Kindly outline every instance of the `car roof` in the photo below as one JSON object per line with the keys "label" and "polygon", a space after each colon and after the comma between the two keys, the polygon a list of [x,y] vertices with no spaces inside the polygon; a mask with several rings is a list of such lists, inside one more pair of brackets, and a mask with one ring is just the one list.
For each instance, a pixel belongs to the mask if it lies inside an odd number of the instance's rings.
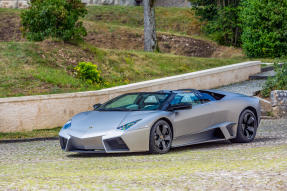
{"label": "car roof", "polygon": [[199,91],[195,89],[179,89],[177,90],[163,90],[157,91],[160,93],[198,93]]}
{"label": "car roof", "polygon": [[152,93],[150,94],[154,93],[169,94],[176,93],[174,94],[183,93],[198,93],[201,91],[194,89],[180,89],[176,90],[161,90],[153,92],[139,92],[125,93],[128,94],[132,94],[143,93],[147,93],[145,94]]}

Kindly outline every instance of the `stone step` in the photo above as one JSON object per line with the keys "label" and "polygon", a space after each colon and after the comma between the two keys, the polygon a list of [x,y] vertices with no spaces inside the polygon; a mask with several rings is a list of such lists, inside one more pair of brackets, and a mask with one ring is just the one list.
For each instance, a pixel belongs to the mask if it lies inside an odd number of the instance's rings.
{"label": "stone step", "polygon": [[[261,72],[265,72],[274,70],[274,63],[261,63],[267,65],[267,66],[262,68],[261,71]],[[281,66],[285,63],[279,63],[279,66]]]}
{"label": "stone step", "polygon": [[276,72],[274,70],[270,70],[270,71],[263,72],[255,75],[249,76],[249,80],[260,80],[269,79],[267,78],[272,77],[276,75]]}

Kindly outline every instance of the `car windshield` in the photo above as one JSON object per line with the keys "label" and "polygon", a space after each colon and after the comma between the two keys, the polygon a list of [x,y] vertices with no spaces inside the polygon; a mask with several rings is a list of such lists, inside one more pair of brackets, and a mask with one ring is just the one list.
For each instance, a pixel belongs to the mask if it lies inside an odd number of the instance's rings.
{"label": "car windshield", "polygon": [[144,111],[159,110],[162,106],[162,105],[166,100],[169,96],[171,94],[165,93],[134,93],[132,94],[126,94],[115,98],[109,101],[100,107],[99,107],[98,111]]}

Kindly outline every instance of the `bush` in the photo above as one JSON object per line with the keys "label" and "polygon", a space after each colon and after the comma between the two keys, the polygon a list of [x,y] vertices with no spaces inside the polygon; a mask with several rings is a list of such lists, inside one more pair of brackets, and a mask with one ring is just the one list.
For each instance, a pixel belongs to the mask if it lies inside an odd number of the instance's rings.
{"label": "bush", "polygon": [[29,8],[21,13],[22,25],[23,25],[22,30],[23,34],[27,39],[37,41],[41,41],[48,37],[57,38],[65,41],[82,39],[82,37],[87,35],[86,29],[83,26],[82,22],[77,21],[80,17],[84,17],[87,13],[85,6],[81,2],[81,0],[32,0]]}
{"label": "bush", "polygon": [[97,65],[96,65],[90,62],[79,62],[77,66],[78,67],[75,67],[76,74],[79,78],[84,80],[89,84],[97,83],[101,83],[102,81],[102,79],[100,75],[102,73],[98,70]]}
{"label": "bush", "polygon": [[271,91],[276,90],[287,90],[287,64],[285,64],[280,67],[279,64],[275,64],[275,68],[276,74],[274,77],[270,77],[266,82],[263,88],[262,92],[261,92],[264,97],[269,97],[271,92]]}
{"label": "bush", "polygon": [[287,54],[287,49],[287,0],[245,0],[242,4],[242,9],[240,15],[240,19],[242,23],[243,34],[242,35],[243,48],[245,52],[248,56],[255,57],[280,57]]}

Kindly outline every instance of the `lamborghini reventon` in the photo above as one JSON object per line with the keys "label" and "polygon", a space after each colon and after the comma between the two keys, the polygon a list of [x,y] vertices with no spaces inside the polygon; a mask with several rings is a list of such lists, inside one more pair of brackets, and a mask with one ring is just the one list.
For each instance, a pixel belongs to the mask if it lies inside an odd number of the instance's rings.
{"label": "lamborghini reventon", "polygon": [[156,92],[144,92],[130,93],[119,96],[103,104],[98,104],[94,105],[94,110],[81,113],[76,115],[64,125],[59,134],[61,148],[65,151],[83,153],[109,153],[132,152],[142,152],[147,151],[160,154],[167,153],[171,148],[201,143],[228,140],[233,142],[246,143],[253,141],[260,121],[260,104],[257,98],[243,95],[215,90],[202,90],[186,89],[184,90],[164,90]]}

